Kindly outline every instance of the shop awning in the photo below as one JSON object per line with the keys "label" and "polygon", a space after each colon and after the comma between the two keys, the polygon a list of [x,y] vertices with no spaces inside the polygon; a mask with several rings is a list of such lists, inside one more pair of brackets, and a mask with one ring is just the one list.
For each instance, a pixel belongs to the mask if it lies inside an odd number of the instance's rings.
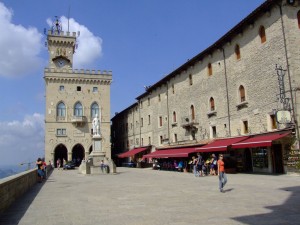
{"label": "shop awning", "polygon": [[247,139],[238,143],[232,144],[232,148],[236,149],[239,148],[246,148],[263,147],[271,146],[273,141],[282,138],[290,134],[292,132],[285,132],[283,133],[276,133],[264,135],[255,136]]}
{"label": "shop awning", "polygon": [[250,137],[248,137],[244,136],[242,137],[231,138],[223,139],[215,140],[215,141],[202,147],[198,148],[196,148],[196,152],[209,152],[226,151],[227,149],[227,148],[235,143],[241,142],[242,141]]}
{"label": "shop awning", "polygon": [[182,158],[188,157],[189,154],[193,152],[195,152],[195,147],[191,147],[193,148],[184,148],[172,149],[162,150],[158,150],[149,154],[143,156],[143,158]]}
{"label": "shop awning", "polygon": [[135,148],[137,149],[133,149],[129,151],[119,154],[118,157],[121,158],[129,157],[134,156],[134,155],[146,150],[148,149],[146,148]]}

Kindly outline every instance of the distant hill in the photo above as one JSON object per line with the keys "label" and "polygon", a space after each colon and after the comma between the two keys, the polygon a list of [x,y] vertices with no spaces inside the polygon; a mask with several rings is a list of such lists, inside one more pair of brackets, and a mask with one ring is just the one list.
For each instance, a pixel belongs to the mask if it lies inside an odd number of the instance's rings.
{"label": "distant hill", "polygon": [[4,166],[0,166],[0,179],[13,175],[17,174],[26,170],[27,168],[23,166],[10,165],[6,165]]}
{"label": "distant hill", "polygon": [[0,169],[0,179],[13,175],[18,173],[19,172],[12,170],[14,169]]}

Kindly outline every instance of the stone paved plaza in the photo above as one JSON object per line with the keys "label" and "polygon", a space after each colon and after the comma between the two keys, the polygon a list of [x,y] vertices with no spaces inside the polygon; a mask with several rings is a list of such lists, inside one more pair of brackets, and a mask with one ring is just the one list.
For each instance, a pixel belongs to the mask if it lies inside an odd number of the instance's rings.
{"label": "stone paved plaza", "polygon": [[300,224],[300,176],[283,175],[279,176],[267,175],[237,174],[228,174],[228,183],[223,194],[218,191],[218,182],[217,177],[204,177],[196,178],[192,174],[167,171],[155,171],[150,169],[118,168],[118,173],[114,175],[82,175],[76,170],[71,171],[55,170],[46,182],[38,184],[0,217],[0,224],[43,225],[75,224],[82,225],[88,224],[111,225],[164,225],[168,224],[177,225],[207,224],[211,225],[218,224],[249,224],[253,225],[264,224],[274,225],[279,224]]}

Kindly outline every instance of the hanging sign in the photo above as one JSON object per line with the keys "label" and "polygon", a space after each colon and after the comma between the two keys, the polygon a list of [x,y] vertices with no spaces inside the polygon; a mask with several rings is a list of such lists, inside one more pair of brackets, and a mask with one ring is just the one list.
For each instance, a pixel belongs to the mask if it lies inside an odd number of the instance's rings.
{"label": "hanging sign", "polygon": [[291,115],[290,111],[286,111],[282,110],[281,111],[277,111],[276,115],[276,119],[278,123],[283,124],[291,123]]}

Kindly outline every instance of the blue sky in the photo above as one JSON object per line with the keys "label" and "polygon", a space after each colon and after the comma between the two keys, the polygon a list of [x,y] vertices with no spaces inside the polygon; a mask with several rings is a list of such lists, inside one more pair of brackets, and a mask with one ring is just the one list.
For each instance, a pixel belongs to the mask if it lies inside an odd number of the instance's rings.
{"label": "blue sky", "polygon": [[214,0],[91,0],[87,1],[79,0],[53,0],[49,1],[33,0],[22,1],[18,0],[1,0],[0,5],[0,26],[1,30],[0,41],[0,100],[1,104],[0,111],[0,164],[15,164],[21,161],[30,161],[43,154],[45,101],[44,97],[45,89],[43,77],[43,69],[47,67],[48,53],[44,45],[45,39],[44,28],[49,29],[49,21],[54,19],[54,15],[67,18],[70,7],[70,31],[80,31],[79,47],[75,56],[75,69],[89,69],[112,70],[113,74],[113,82],[111,88],[111,115],[124,109],[135,102],[135,98],[144,92],[143,86],[155,83],[212,44],[261,4],[264,0]]}

